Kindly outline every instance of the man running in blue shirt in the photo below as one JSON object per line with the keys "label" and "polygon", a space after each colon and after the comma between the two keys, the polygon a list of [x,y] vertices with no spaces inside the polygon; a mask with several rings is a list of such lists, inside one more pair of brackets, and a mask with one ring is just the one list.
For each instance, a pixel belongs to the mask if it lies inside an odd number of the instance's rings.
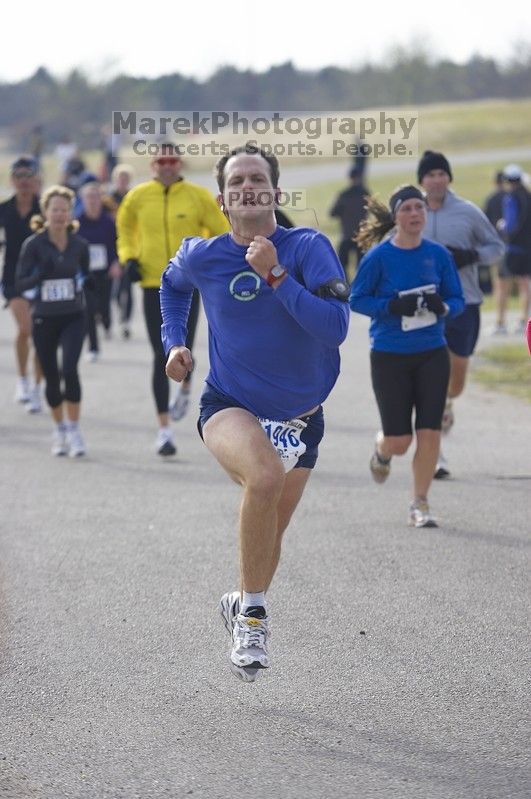
{"label": "man running in blue shirt", "polygon": [[187,316],[194,287],[200,291],[209,325],[210,368],[200,403],[199,431],[207,447],[243,492],[240,514],[240,549],[241,591],[223,595],[219,609],[232,639],[231,670],[244,681],[254,681],[259,670],[270,666],[267,645],[268,620],[265,595],[279,562],[282,536],[297,505],[317,459],[318,447],[324,431],[322,406],[339,375],[339,347],[348,333],[348,290],[339,261],[328,239],[314,230],[303,228],[286,229],[276,225],[274,213],[279,174],[277,159],[248,143],[220,159],[217,165],[218,202],[230,220],[232,232],[208,240],[187,238],[163,275],[161,287],[162,341],[168,357],[166,370],[169,377],[181,382],[192,367],[191,353],[185,346]]}

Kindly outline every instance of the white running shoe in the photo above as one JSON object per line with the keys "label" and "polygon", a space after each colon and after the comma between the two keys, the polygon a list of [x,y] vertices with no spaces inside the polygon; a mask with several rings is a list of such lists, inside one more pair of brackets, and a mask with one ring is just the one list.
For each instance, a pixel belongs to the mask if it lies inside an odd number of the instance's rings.
{"label": "white running shoe", "polygon": [[174,398],[169,405],[169,411],[173,421],[179,421],[187,414],[190,402],[190,391],[184,392],[182,386],[180,386]]}
{"label": "white running shoe", "polygon": [[173,440],[172,433],[169,428],[160,428],[157,436],[156,447],[158,454],[164,457],[172,456],[176,454],[177,450]]}
{"label": "white running shoe", "polygon": [[441,422],[441,431],[443,435],[447,434],[450,430],[453,425],[455,420],[454,413],[452,405],[452,400],[447,400],[445,406]]}
{"label": "white running shoe", "polygon": [[434,479],[440,480],[449,478],[451,476],[448,467],[448,463],[441,449],[438,458],[434,475]]}
{"label": "white running shoe", "polygon": [[42,398],[41,389],[39,384],[35,384],[32,388],[30,392],[30,396],[29,400],[26,404],[26,411],[33,414],[42,412]]}
{"label": "white running shoe", "polygon": [[69,431],[67,436],[69,447],[68,455],[72,458],[81,457],[86,454],[86,450],[84,442],[78,427]]}
{"label": "white running shoe", "polygon": [[431,516],[428,503],[426,500],[417,499],[410,505],[408,522],[409,526],[420,528],[426,527],[430,528],[434,528],[438,527],[436,520]]}
{"label": "white running shoe", "polygon": [[[232,640],[233,634],[234,622],[240,611],[241,597],[239,591],[233,591],[222,596],[218,606],[224,625]],[[229,663],[231,671],[237,678],[244,682],[251,683],[255,681],[260,670],[255,667],[245,667],[237,666],[229,657]]]}
{"label": "white running shoe", "polygon": [[27,377],[18,377],[17,384],[15,392],[15,402],[20,403],[26,403],[30,401],[30,394],[31,394],[29,381]]}
{"label": "white running shoe", "polygon": [[94,363],[98,361],[99,357],[99,351],[94,350],[90,350],[85,356],[85,360],[90,363]]}
{"label": "white running shoe", "polygon": [[266,616],[259,618],[239,613],[234,620],[232,635],[232,650],[230,656],[231,663],[235,666],[241,668],[264,669],[269,667],[270,663],[267,649],[268,621]]}
{"label": "white running shoe", "polygon": [[67,455],[68,451],[68,444],[66,428],[60,427],[56,427],[53,432],[52,437],[52,444],[51,451],[52,455],[58,457]]}
{"label": "white running shoe", "polygon": [[508,334],[508,330],[506,325],[502,323],[503,324],[498,324],[493,328],[492,332],[492,336],[505,336]]}

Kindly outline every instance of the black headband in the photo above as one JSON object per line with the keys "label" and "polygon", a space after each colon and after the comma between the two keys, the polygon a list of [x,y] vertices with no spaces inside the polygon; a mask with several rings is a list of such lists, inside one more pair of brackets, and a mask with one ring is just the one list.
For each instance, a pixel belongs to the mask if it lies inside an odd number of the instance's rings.
{"label": "black headband", "polygon": [[396,191],[391,197],[389,203],[391,213],[394,219],[401,204],[407,200],[412,199],[418,199],[425,203],[425,196],[419,189],[414,186],[406,186]]}

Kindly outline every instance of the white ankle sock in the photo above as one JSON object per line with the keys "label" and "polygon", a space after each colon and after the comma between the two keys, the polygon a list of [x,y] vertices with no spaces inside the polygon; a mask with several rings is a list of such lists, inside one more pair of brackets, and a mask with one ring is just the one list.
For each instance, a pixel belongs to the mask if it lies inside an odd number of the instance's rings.
{"label": "white ankle sock", "polygon": [[243,613],[250,607],[260,606],[265,608],[266,606],[265,592],[261,592],[253,593],[243,591],[242,593],[241,608],[240,612]]}

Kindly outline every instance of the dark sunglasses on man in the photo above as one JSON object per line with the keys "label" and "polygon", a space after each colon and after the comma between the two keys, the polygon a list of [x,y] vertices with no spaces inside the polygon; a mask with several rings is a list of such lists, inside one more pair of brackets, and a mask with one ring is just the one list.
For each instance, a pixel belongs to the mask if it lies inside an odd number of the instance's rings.
{"label": "dark sunglasses on man", "polygon": [[12,176],[17,179],[21,179],[34,177],[36,172],[24,170],[17,170],[13,172],[12,171]]}

